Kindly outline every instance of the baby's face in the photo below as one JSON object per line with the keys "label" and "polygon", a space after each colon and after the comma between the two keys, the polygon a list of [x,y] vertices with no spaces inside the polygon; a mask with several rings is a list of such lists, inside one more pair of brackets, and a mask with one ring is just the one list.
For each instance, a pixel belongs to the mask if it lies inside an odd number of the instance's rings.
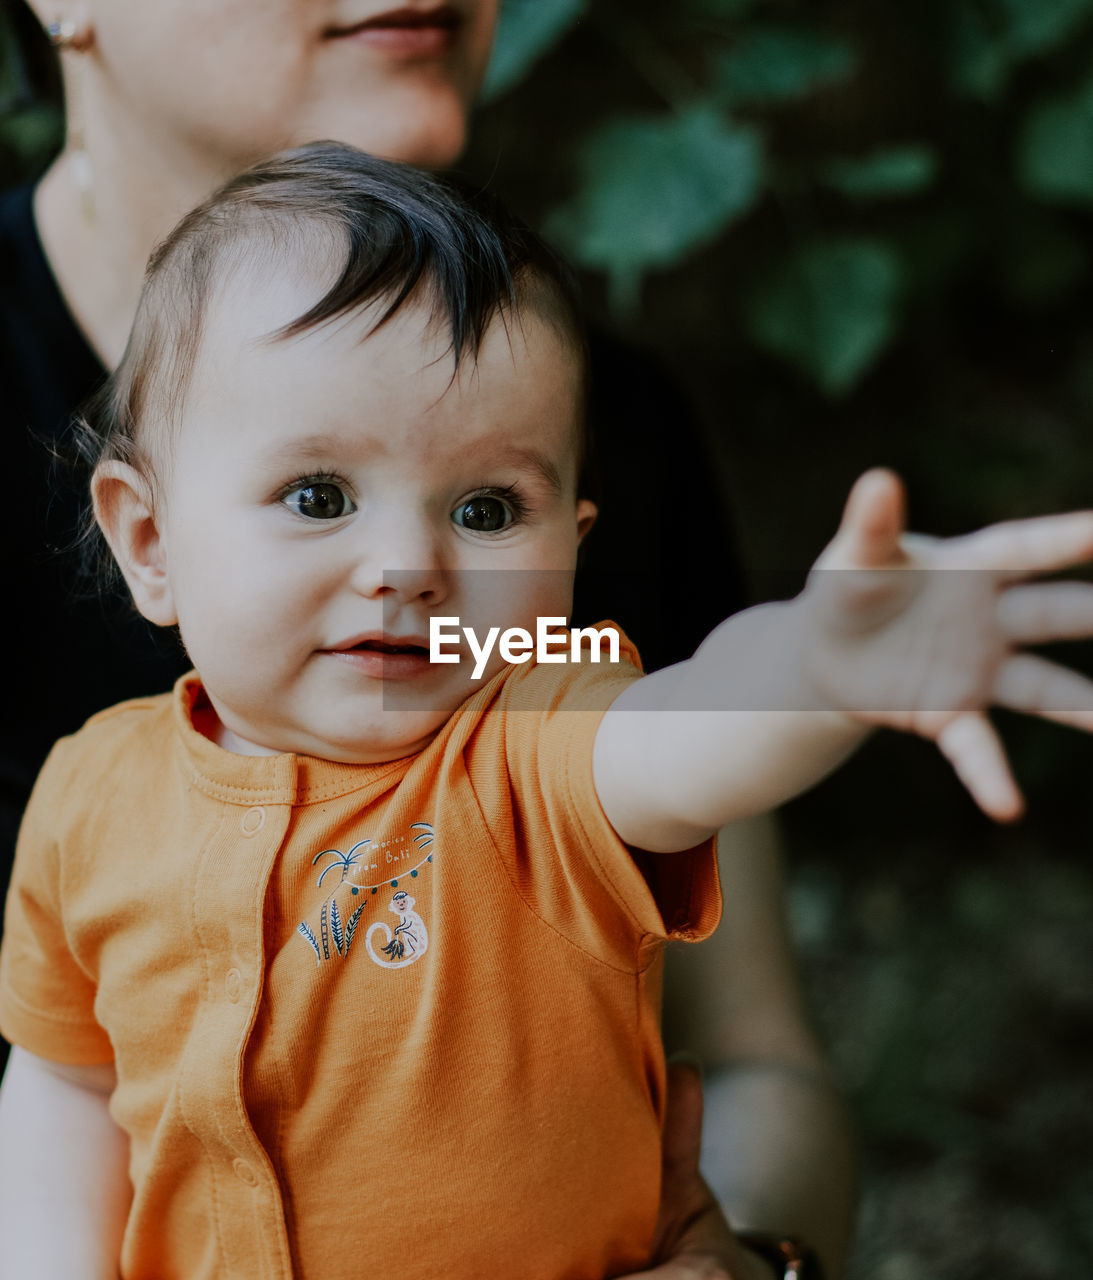
{"label": "baby's face", "polygon": [[[595,510],[575,499],[580,387],[578,361],[550,327],[532,314],[488,330],[476,362],[466,355],[453,382],[447,335],[431,332],[425,310],[410,304],[371,337],[362,318],[351,317],[286,341],[266,337],[309,307],[315,290],[284,280],[274,285],[232,284],[212,309],[178,429],[162,465],[158,516],[168,604],[221,723],[215,734],[228,748],[245,752],[299,752],[347,762],[373,762],[401,757],[425,746],[457,706],[485,682],[471,682],[471,663],[430,664],[427,655],[430,616],[457,616],[484,637],[489,625],[534,627],[537,615],[568,615],[578,541]],[[419,650],[384,654],[383,641]],[[486,679],[502,665],[495,655]]]}

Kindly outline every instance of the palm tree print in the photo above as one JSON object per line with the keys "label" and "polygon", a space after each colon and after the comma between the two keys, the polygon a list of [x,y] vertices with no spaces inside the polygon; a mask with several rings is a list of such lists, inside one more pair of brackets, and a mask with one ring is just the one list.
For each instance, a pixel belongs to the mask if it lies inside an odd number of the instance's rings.
{"label": "palm tree print", "polygon": [[317,882],[320,887],[326,875],[337,867],[341,867],[342,873],[340,882],[344,882],[349,872],[350,868],[357,864],[364,855],[364,850],[371,844],[371,840],[366,838],[353,846],[346,854],[335,848],[325,850],[316,855],[311,862],[313,867],[322,859],[333,855],[335,860],[325,867],[319,877]]}
{"label": "palm tree print", "polygon": [[[398,888],[399,878],[416,879],[422,866],[433,861],[429,852],[419,863],[399,877],[370,884],[361,884],[358,878],[362,859],[366,858],[373,843],[370,837],[356,843],[346,853],[334,847],[326,849],[315,855],[311,864],[314,868],[326,859],[330,859],[320,872],[317,883],[320,887],[328,874],[336,869],[342,870],[339,882],[320,907],[317,932],[306,919],[298,924],[297,931],[311,946],[318,964],[335,957],[346,959],[367,901],[382,887]],[[430,823],[417,822],[410,824],[413,843],[422,854],[435,842],[434,829]],[[347,880],[353,897],[368,891],[369,898],[359,903],[345,921],[337,899]]]}

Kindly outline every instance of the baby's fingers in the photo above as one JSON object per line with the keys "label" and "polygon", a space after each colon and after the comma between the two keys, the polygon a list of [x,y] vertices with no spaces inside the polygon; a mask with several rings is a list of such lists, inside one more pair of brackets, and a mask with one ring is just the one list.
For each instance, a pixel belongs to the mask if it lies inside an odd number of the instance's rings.
{"label": "baby's fingers", "polygon": [[894,473],[882,468],[875,468],[861,475],[852,488],[845,505],[837,534],[817,563],[817,568],[862,569],[885,568],[900,564],[906,559],[899,544],[906,526],[905,494],[901,480]]}
{"label": "baby's fingers", "polygon": [[1024,801],[1011,771],[1000,738],[985,715],[978,712],[967,712],[958,716],[943,728],[936,739],[939,748],[952,765],[958,777],[982,810],[997,821],[1013,821],[1023,813]]}
{"label": "baby's fingers", "polygon": [[1006,659],[1000,666],[995,677],[992,700],[995,704],[1093,732],[1093,681],[1077,672],[1031,654],[1017,654]]}
{"label": "baby's fingers", "polygon": [[1010,587],[1000,594],[997,609],[998,622],[1007,640],[1015,645],[1039,644],[1055,640],[1087,638],[1093,635],[1093,585],[1079,582],[1057,582],[1053,583]]}
{"label": "baby's fingers", "polygon": [[998,573],[1003,580],[1018,580],[1032,575],[1059,570],[1093,560],[1093,512],[1086,511],[997,524],[948,543],[948,557],[952,562],[948,567],[986,570]]}

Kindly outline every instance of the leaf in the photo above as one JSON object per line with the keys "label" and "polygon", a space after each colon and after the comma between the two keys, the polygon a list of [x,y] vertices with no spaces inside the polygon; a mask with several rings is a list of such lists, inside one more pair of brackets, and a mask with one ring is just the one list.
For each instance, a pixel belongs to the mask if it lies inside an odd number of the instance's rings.
{"label": "leaf", "polygon": [[350,917],[346,927],[345,938],[345,945],[344,956],[348,956],[350,947],[356,932],[364,907],[362,903],[354,911]]}
{"label": "leaf", "polygon": [[493,51],[481,93],[481,100],[486,101],[501,95],[523,78],[535,62],[555,46],[584,13],[587,7],[587,0],[503,0]]}
{"label": "leaf", "polygon": [[842,41],[800,28],[769,26],[749,29],[731,51],[718,59],[717,84],[720,97],[732,104],[770,104],[796,99],[823,86],[845,81],[853,75],[857,66],[857,56],[852,46]]}
{"label": "leaf", "polygon": [[1058,47],[1073,35],[1093,11],[1093,0],[998,0],[1007,28],[1007,43],[1016,58],[1023,58],[1047,52]]}
{"label": "leaf", "polygon": [[1018,134],[1016,159],[1019,180],[1026,190],[1037,197],[1055,202],[1093,204],[1093,81],[1072,94],[1042,102],[1030,112]]}
{"label": "leaf", "polygon": [[307,922],[303,921],[297,926],[297,930],[310,944],[314,950],[317,958],[317,962],[321,964],[322,959],[318,942],[313,931]]}
{"label": "leaf", "polygon": [[834,159],[824,167],[824,177],[830,185],[848,197],[862,199],[912,195],[921,192],[933,182],[938,169],[938,160],[935,152],[924,144],[883,148],[863,157]]}
{"label": "leaf", "polygon": [[957,0],[951,10],[949,57],[952,80],[958,89],[987,101],[996,99],[1004,88],[1013,68],[1021,62],[1051,52],[1073,37],[1093,14],[1093,0]]}
{"label": "leaf", "polygon": [[831,395],[846,393],[863,374],[893,335],[902,280],[901,263],[892,249],[882,242],[859,239],[815,243],[779,266],[752,300],[745,317],[751,337],[761,346],[797,364]]}
{"label": "leaf", "polygon": [[988,102],[996,99],[1005,87],[1013,61],[1012,52],[1004,35],[992,26],[977,0],[957,0],[950,13],[947,49],[950,79],[957,90],[969,96]]}
{"label": "leaf", "polygon": [[698,247],[709,242],[754,205],[762,184],[762,145],[756,130],[730,125],[714,110],[699,106],[671,117],[632,117],[612,120],[598,128],[583,143],[579,158],[581,181],[575,196],[549,216],[546,230],[583,266],[607,271],[617,302],[632,298],[644,272],[673,264]]}
{"label": "leaf", "polygon": [[330,900],[330,922],[331,930],[335,946],[338,954],[342,954],[344,947],[344,937],[338,908],[336,900]]}

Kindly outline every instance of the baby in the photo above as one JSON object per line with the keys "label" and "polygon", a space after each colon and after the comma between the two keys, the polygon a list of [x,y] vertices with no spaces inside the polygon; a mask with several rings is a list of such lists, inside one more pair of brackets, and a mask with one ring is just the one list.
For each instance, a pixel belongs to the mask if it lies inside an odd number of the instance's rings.
{"label": "baby", "polygon": [[[657,1213],[665,1072],[658,1027],[660,962],[665,939],[705,937],[720,912],[712,837],[722,823],[775,806],[825,775],[879,723],[934,737],[987,813],[1012,818],[1021,800],[984,711],[992,701],[1093,728],[1089,686],[1016,646],[1093,631],[1093,610],[1083,587],[1026,580],[1093,555],[1093,514],[1006,525],[944,544],[905,538],[898,481],[872,471],[853,489],[841,528],[798,599],[749,611],[719,626],[690,661],[645,678],[624,638],[616,662],[590,642],[539,661],[495,643],[483,665],[464,640],[430,661],[435,619],[460,638],[567,617],[578,548],[596,513],[580,493],[584,361],[580,322],[563,267],[510,216],[431,177],[323,143],[252,168],[187,217],[154,256],[126,357],[92,411],[94,513],[139,610],[156,625],[177,628],[196,669],[169,694],[104,711],[51,753],[24,821],[0,958],[0,1029],[17,1047],[0,1096],[0,1250],[21,1275],[340,1278],[390,1272],[406,1280],[510,1275],[514,1257],[525,1280],[598,1280],[648,1265]],[[677,493],[650,519],[686,519]]]}

